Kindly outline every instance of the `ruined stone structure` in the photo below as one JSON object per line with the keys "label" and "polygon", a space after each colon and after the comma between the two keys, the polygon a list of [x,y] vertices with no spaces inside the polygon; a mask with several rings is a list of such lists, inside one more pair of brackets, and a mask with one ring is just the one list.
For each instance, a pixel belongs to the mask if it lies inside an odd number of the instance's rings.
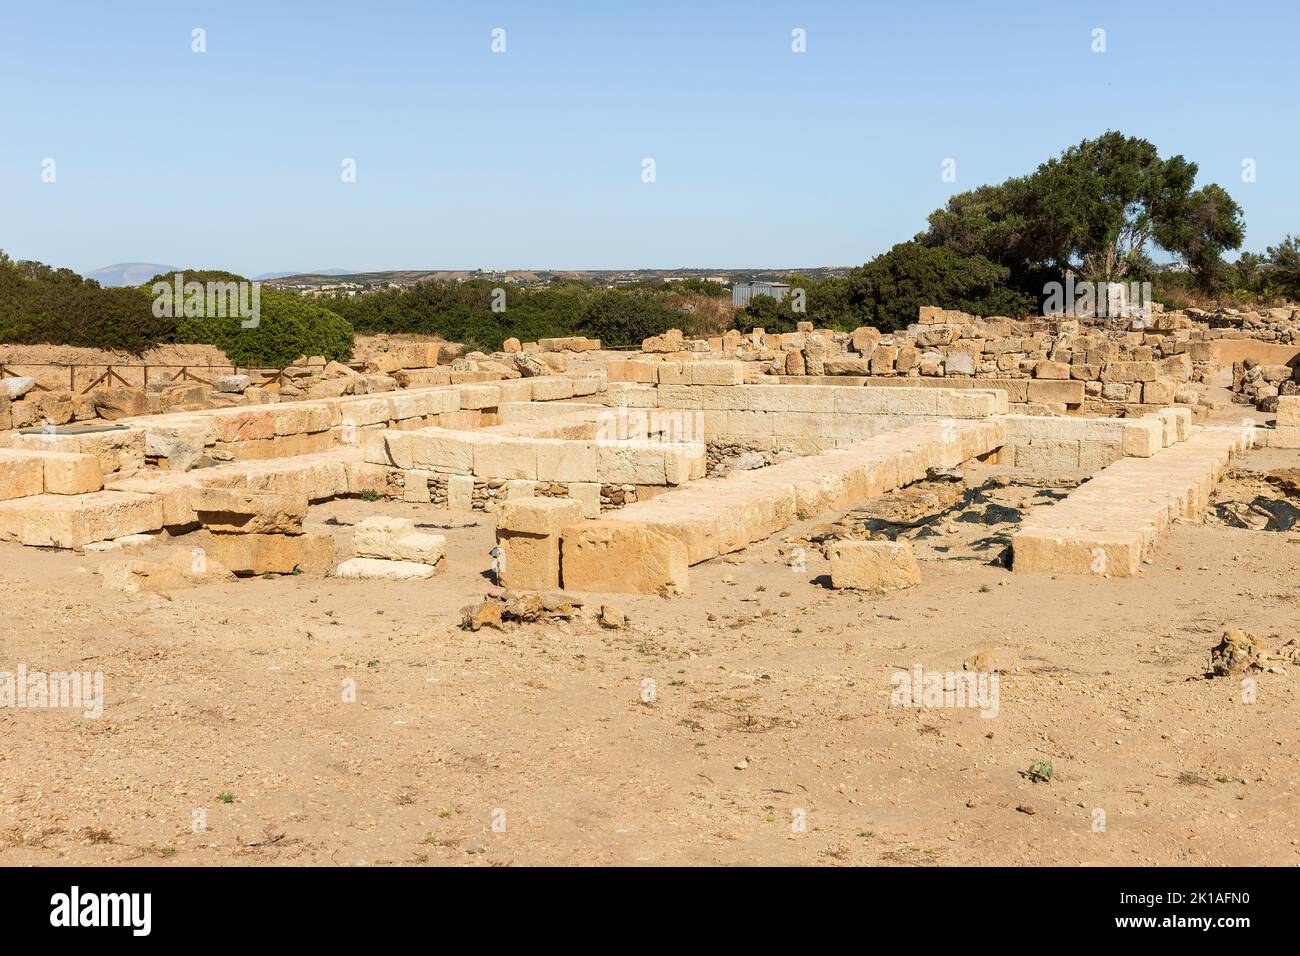
{"label": "ruined stone structure", "polygon": [[[1016,573],[1133,574],[1173,520],[1199,516],[1233,457],[1254,444],[1300,447],[1300,395],[1274,395],[1272,426],[1206,426],[1202,403],[1173,401],[1198,379],[1221,373],[1226,364],[1198,354],[1181,321],[1167,317],[1159,331],[1121,334],[1059,327],[1016,336],[1021,351],[1006,352],[991,323],[926,309],[904,336],[806,330],[787,336],[729,333],[722,345],[748,359],[716,359],[711,348],[608,360],[606,373],[538,374],[531,364],[507,379],[450,381],[451,376],[503,373],[426,365],[450,380],[387,391],[128,416],[114,422],[17,429],[0,433],[0,540],[38,547],[109,552],[134,542],[168,540],[197,557],[187,566],[183,550],[160,564],[118,563],[105,572],[105,584],[135,589],[233,574],[335,573],[339,578],[427,579],[433,588],[448,559],[444,539],[402,519],[374,516],[356,526],[346,550],[332,534],[303,528],[312,504],[343,496],[399,499],[438,511],[490,518],[497,528],[497,580],[512,589],[673,594],[689,590],[692,566],[747,548],[806,519],[841,514],[868,499],[976,461],[1026,472],[1091,476],[1091,480],[1026,521],[1013,538],[1011,564]],[[916,566],[906,549],[845,545],[833,554],[832,585],[862,588],[906,587],[916,582]],[[444,346],[402,346],[394,362],[437,362]],[[785,375],[793,354],[819,374]],[[1125,400],[1105,409],[1107,385],[1123,385]],[[687,343],[671,334],[647,346],[680,348]],[[939,356],[912,366],[905,347]]]}

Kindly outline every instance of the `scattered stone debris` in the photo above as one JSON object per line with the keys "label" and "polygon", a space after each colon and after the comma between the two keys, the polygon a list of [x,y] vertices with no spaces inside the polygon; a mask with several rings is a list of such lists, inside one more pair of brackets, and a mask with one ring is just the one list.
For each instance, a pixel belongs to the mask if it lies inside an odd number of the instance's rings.
{"label": "scattered stone debris", "polygon": [[1224,633],[1222,641],[1211,650],[1211,673],[1215,676],[1229,676],[1242,673],[1248,670],[1261,670],[1261,656],[1264,652],[1263,642],[1256,636],[1240,629],[1230,629]]}
{"label": "scattered stone debris", "polygon": [[[482,602],[461,608],[462,629],[474,631],[487,627],[503,630],[507,624],[518,624],[575,620],[585,616],[582,602],[568,594],[520,594],[503,590],[488,594]],[[594,616],[604,626],[622,626],[605,624],[604,606]]]}
{"label": "scattered stone debris", "polygon": [[1277,532],[1291,531],[1300,525],[1300,468],[1285,468],[1264,472],[1236,469],[1226,476],[1215,491],[1210,508],[1206,514],[1206,522],[1251,530]]}

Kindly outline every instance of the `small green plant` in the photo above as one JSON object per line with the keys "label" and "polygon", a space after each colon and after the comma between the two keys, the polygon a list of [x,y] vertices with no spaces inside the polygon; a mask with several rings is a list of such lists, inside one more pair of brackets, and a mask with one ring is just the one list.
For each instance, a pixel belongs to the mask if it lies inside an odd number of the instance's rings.
{"label": "small green plant", "polygon": [[1035,783],[1046,783],[1051,781],[1053,773],[1053,768],[1051,762],[1047,760],[1039,760],[1031,763],[1028,770],[1025,775],[1029,780]]}
{"label": "small green plant", "polygon": [[230,804],[234,802],[235,796],[232,791],[227,790],[220,793],[218,796],[219,801],[225,804]]}
{"label": "small green plant", "polygon": [[160,848],[160,854],[164,857],[173,857],[177,852],[175,846],[168,846]]}
{"label": "small green plant", "polygon": [[380,663],[379,659],[371,659],[366,662],[366,667],[373,669],[378,667]]}
{"label": "small green plant", "polygon": [[373,489],[364,489],[359,493],[359,497],[363,500],[369,502],[374,502],[380,500],[383,496],[381,493]]}
{"label": "small green plant", "polygon": [[979,589],[979,593],[989,593],[991,589],[990,589],[988,585],[981,585]]}

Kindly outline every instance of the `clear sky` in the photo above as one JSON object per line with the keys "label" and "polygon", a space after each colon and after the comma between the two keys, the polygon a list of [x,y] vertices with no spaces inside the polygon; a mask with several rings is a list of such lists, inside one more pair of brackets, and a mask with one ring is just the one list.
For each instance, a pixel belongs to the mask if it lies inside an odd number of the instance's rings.
{"label": "clear sky", "polygon": [[[246,274],[305,269],[746,267],[857,264],[924,229],[926,216],[952,193],[1022,173],[1079,139],[1116,128],[1199,163],[1201,182],[1218,181],[1246,210],[1247,249],[1259,250],[1300,229],[1300,104],[1296,78],[1300,4],[1291,2],[992,0],[788,3],[746,2],[372,2],[6,0],[0,24],[0,249],[83,271],[126,260],[229,269]],[[207,53],[191,52],[194,28],[205,29]],[[806,53],[792,52],[794,29],[806,30]],[[1242,182],[1242,161],[1256,162],[1256,182]],[[956,182],[941,179],[944,159],[955,159]],[[491,51],[495,28],[505,30],[505,53]],[[342,162],[356,162],[356,182],[342,182]],[[1105,53],[1093,53],[1095,28],[1105,29]],[[646,158],[655,160],[655,182],[642,181]],[[54,160],[55,182],[41,182],[46,159]]]}

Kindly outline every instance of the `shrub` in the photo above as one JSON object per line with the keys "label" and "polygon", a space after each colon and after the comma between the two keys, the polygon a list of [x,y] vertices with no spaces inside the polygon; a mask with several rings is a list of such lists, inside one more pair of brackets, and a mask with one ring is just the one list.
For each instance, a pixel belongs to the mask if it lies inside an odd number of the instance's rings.
{"label": "shrub", "polygon": [[890,331],[897,330],[916,320],[920,306],[937,306],[983,316],[998,315],[1024,315],[1034,309],[1035,303],[1032,297],[1007,287],[1010,271],[980,256],[962,256],[945,247],[926,247],[914,242],[899,244],[852,273],[849,278],[851,307],[862,323]]}
{"label": "shrub", "polygon": [[[355,332],[347,320],[326,308],[290,292],[263,287],[260,291],[260,315],[256,326],[245,328],[240,316],[216,317],[179,317],[175,319],[177,341],[192,344],[211,344],[221,349],[234,364],[249,366],[284,366],[303,355],[321,355],[330,360],[345,361],[351,356]],[[247,281],[228,273],[210,272],[185,272],[184,277],[187,282],[230,281]],[[170,276],[160,276],[151,281],[167,281]]]}
{"label": "shrub", "polygon": [[17,344],[48,344],[80,346],[138,354],[156,345],[174,341],[175,327],[173,320],[153,316],[149,297],[138,288],[103,288],[96,281],[84,279],[67,269],[54,269],[38,262],[14,261],[0,251],[0,340]]}

